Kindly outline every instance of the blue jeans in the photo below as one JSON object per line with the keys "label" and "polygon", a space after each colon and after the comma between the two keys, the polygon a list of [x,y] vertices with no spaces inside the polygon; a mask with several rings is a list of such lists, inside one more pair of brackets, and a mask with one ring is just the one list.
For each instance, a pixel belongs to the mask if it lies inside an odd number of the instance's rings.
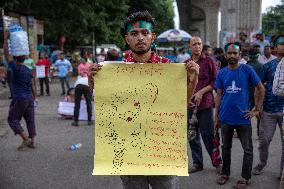
{"label": "blue jeans", "polygon": [[[210,158],[212,158],[212,155],[214,147],[213,143],[214,135],[213,113],[213,109],[211,106],[210,108],[203,110],[198,110],[197,113],[198,124],[196,128],[196,138],[192,140],[189,142],[191,151],[192,153],[193,164],[196,164],[202,167],[203,167],[203,161],[202,148],[200,140],[200,133],[203,141]],[[188,109],[188,113],[187,117],[188,121],[190,119],[193,112],[194,111]]]}

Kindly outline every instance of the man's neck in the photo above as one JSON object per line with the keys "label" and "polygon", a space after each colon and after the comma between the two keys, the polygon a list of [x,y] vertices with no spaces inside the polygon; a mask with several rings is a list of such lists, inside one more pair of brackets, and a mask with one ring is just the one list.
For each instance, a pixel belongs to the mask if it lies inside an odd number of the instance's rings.
{"label": "man's neck", "polygon": [[269,55],[264,55],[268,60],[271,56],[271,54],[267,54]]}
{"label": "man's neck", "polygon": [[136,61],[140,63],[144,63],[148,62],[151,57],[151,50],[149,50],[149,51],[143,54],[137,54],[133,52],[133,57]]}
{"label": "man's neck", "polygon": [[241,65],[238,63],[236,64],[228,64],[228,68],[232,70],[238,69],[237,68]]}
{"label": "man's neck", "polygon": [[277,54],[277,59],[280,60],[284,57],[284,54]]}
{"label": "man's neck", "polygon": [[192,60],[196,62],[200,59],[201,55],[202,54],[192,54]]}

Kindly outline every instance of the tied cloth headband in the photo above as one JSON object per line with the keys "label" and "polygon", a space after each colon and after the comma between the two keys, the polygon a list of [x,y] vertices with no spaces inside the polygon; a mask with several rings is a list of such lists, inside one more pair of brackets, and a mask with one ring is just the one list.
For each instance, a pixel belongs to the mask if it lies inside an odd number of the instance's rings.
{"label": "tied cloth headband", "polygon": [[149,22],[145,21],[136,21],[136,22],[128,24],[127,29],[127,33],[136,28],[141,28],[149,30],[151,33],[153,30],[153,24]]}
{"label": "tied cloth headband", "polygon": [[239,46],[235,44],[230,44],[232,45],[227,46],[227,48],[225,49],[227,53],[228,49],[235,49],[239,51],[240,51],[240,47]]}
{"label": "tied cloth headband", "polygon": [[279,37],[276,42],[275,44],[276,46],[279,45],[284,44],[284,37]]}

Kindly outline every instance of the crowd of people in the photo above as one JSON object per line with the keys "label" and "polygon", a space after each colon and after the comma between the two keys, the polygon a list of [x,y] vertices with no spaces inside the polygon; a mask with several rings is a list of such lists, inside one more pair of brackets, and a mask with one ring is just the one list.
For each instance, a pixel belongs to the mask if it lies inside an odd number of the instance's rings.
{"label": "crowd of people", "polygon": [[[184,62],[187,73],[187,100],[188,120],[190,120],[195,108],[197,108],[196,116],[198,121],[196,128],[196,137],[189,141],[193,164],[188,171],[192,174],[204,170],[200,134],[212,163],[219,175],[215,182],[220,185],[224,185],[230,178],[232,140],[235,131],[241,143],[244,152],[241,176],[233,188],[243,189],[249,186],[252,173],[257,176],[262,173],[267,165],[269,146],[278,124],[280,130],[282,150],[279,172],[279,179],[281,178],[284,164],[284,134],[282,126],[283,118],[284,97],[275,95],[273,91],[273,82],[277,66],[284,56],[284,36],[277,36],[271,44],[264,39],[264,34],[259,34],[256,42],[248,43],[246,33],[241,33],[239,41],[230,42],[223,48],[212,49],[209,45],[203,45],[201,37],[194,37],[189,41],[190,56],[183,47],[181,54],[177,57],[179,63]],[[23,140],[18,149],[35,147],[34,139],[36,132],[34,118],[34,102],[36,95],[34,80],[35,72],[30,59],[23,56],[10,57],[7,42],[8,34],[4,35],[4,53],[10,69],[8,76],[10,85],[12,101],[10,107],[8,121],[11,128],[15,134],[19,134]],[[156,63],[171,63],[171,60],[161,56],[151,50],[151,45],[156,39],[155,29],[156,23],[148,11],[134,13],[127,18],[124,24],[125,40],[130,49],[125,54],[123,62]],[[88,56],[78,62],[78,75],[75,85],[75,102],[73,126],[78,126],[78,118],[81,98],[83,94],[86,101],[88,116],[88,124],[91,125],[91,103],[93,88],[93,78],[99,70],[103,69],[102,65],[88,62]],[[174,189],[179,187],[179,180],[177,176],[121,176],[124,189],[147,188],[150,184],[153,188]],[[52,65],[57,69],[62,89],[62,95],[66,94],[65,84],[70,91],[68,76],[74,68],[61,52],[60,57]],[[40,95],[44,95],[43,83],[45,83],[46,95],[53,95],[50,91],[48,74],[51,63],[42,52],[39,59],[35,65],[45,67],[45,77],[39,79],[40,83]],[[253,168],[253,157],[252,126],[251,117],[257,117],[259,144],[259,163]],[[213,153],[214,146],[213,141],[215,133],[221,128],[222,144],[222,159],[216,162]],[[105,60],[118,60],[118,53],[110,49]],[[27,121],[28,136],[19,123],[22,117]]]}

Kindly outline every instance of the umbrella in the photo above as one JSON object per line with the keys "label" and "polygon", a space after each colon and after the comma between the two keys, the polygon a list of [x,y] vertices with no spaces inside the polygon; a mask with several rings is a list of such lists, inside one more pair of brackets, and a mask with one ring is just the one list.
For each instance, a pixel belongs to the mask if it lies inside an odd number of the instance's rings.
{"label": "umbrella", "polygon": [[178,42],[182,41],[185,42],[189,41],[192,37],[192,36],[183,30],[175,29],[170,29],[166,31],[161,34],[157,37],[157,42]]}
{"label": "umbrella", "polygon": [[220,144],[220,140],[219,133],[218,129],[215,129],[213,143],[214,148],[213,149],[212,158],[211,156],[213,166],[216,167],[217,167],[222,164],[222,159],[221,157],[219,148]]}

